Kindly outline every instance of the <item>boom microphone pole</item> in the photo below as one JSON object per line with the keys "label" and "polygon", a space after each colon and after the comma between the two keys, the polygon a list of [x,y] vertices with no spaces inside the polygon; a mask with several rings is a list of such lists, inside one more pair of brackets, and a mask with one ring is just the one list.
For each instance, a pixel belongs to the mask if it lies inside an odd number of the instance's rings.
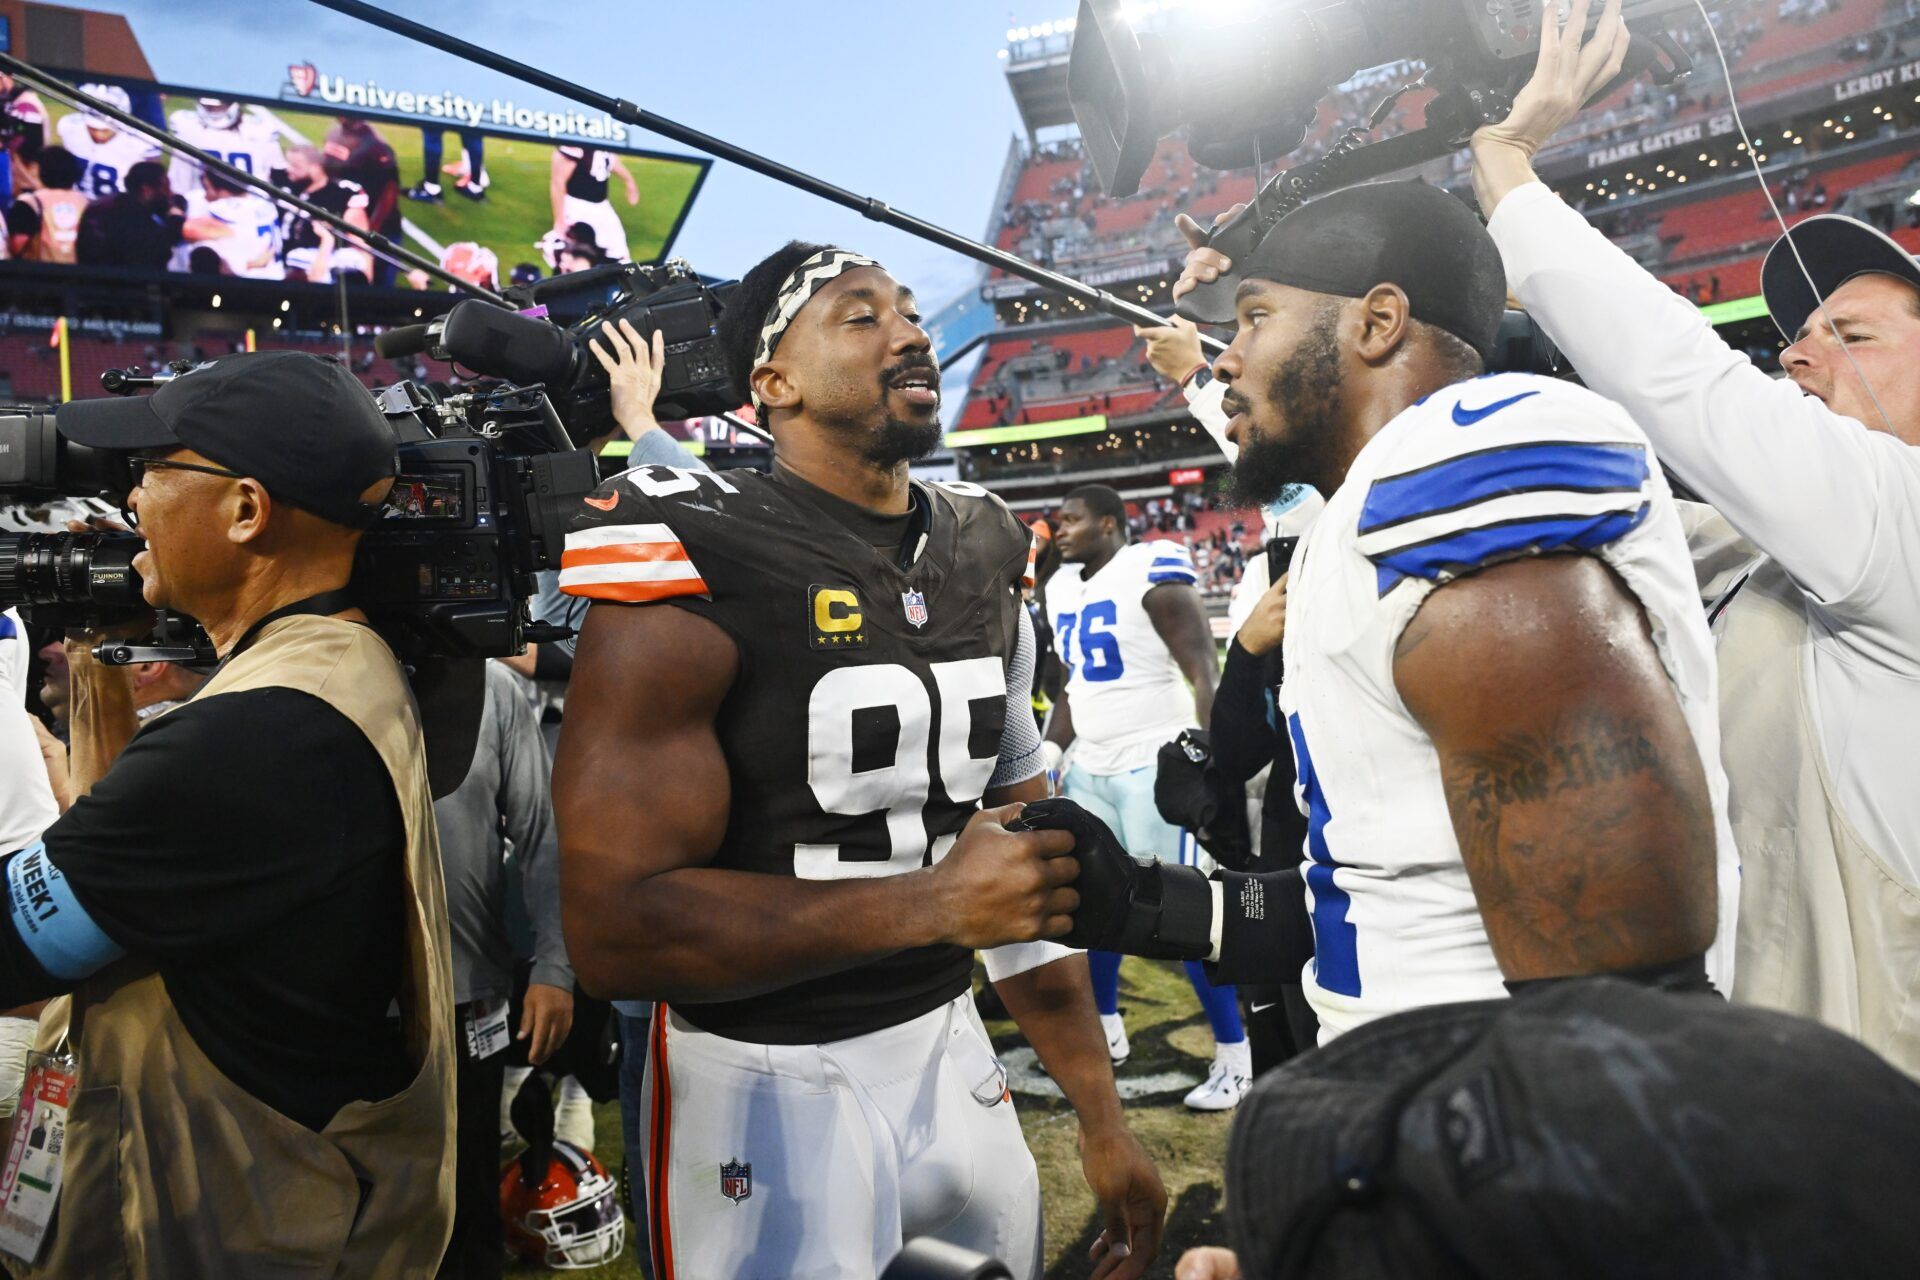
{"label": "boom microphone pole", "polygon": [[[730,162],[853,211],[873,220],[1025,279],[1055,289],[1086,304],[1137,325],[1160,326],[1169,322],[1150,310],[898,210],[877,198],[865,197],[643,109],[627,100],[612,97],[359,0],[312,0],[322,6],[591,107],[615,119]],[[1202,344],[1224,351],[1225,344],[1202,333]]]}
{"label": "boom microphone pole", "polygon": [[107,117],[124,129],[147,138],[169,152],[182,154],[239,184],[256,190],[278,206],[291,206],[343,233],[351,240],[367,244],[374,252],[417,268],[457,289],[511,310],[511,304],[499,294],[450,273],[436,263],[370,229],[357,228],[339,216],[164,131],[6,53],[0,51],[0,68],[74,107]]}

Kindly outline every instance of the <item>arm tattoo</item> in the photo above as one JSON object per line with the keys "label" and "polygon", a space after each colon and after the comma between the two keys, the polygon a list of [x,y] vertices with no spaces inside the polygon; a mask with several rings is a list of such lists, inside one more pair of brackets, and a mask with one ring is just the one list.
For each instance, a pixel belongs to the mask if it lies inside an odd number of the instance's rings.
{"label": "arm tattoo", "polygon": [[1694,955],[1703,902],[1710,936],[1714,905],[1714,829],[1702,771],[1694,754],[1662,750],[1641,720],[1598,710],[1557,719],[1548,731],[1505,734],[1489,750],[1454,753],[1443,759],[1443,776],[1456,834],[1496,954],[1509,978],[1606,971]]}

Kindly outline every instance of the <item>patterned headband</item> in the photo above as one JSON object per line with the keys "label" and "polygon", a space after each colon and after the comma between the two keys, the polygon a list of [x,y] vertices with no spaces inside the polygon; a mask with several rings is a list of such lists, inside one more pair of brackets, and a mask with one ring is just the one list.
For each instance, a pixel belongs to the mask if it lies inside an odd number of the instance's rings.
{"label": "patterned headband", "polygon": [[[864,267],[880,267],[879,263],[867,257],[837,248],[829,248],[806,259],[782,283],[761,330],[752,367],[756,368],[770,360],[784,334],[800,311],[821,288],[845,272]],[[765,409],[749,385],[756,412],[764,423]]]}

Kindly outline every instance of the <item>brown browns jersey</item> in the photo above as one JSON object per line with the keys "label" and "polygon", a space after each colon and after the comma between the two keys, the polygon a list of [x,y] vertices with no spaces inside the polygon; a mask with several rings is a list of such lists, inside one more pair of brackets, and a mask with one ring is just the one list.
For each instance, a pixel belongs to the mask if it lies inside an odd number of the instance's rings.
{"label": "brown browns jersey", "polygon": [[[890,875],[926,867],[943,856],[977,806],[997,763],[1006,710],[1006,673],[1014,648],[1031,540],[1026,528],[999,499],[972,485],[913,483],[916,518],[906,559],[873,546],[802,483],[751,472],[697,472],[652,465],[623,473],[586,499],[567,539],[561,590],[598,602],[674,605],[712,620],[739,649],[739,673],[715,721],[732,782],[728,825],[713,867],[818,880]],[[761,1043],[822,1043],[899,1024],[966,991],[973,957],[965,948],[938,946],[911,950],[745,1000],[675,1007],[703,1031]]]}

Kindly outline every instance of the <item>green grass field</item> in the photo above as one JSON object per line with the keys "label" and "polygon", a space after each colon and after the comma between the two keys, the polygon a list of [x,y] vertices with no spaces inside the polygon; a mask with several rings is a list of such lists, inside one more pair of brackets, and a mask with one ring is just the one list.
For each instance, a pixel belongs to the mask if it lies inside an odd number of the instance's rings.
{"label": "green grass field", "polygon": [[[503,276],[519,261],[544,265],[534,244],[552,225],[548,185],[553,146],[547,142],[488,136],[485,160],[491,183],[484,201],[475,203],[454,192],[449,175],[438,175],[444,190],[444,203],[434,204],[401,199],[402,216],[441,246],[470,239],[496,252]],[[696,184],[701,169],[695,163],[624,155],[641,193],[638,205],[627,205],[625,186],[616,176],[610,181],[609,197],[627,232],[633,259],[643,261],[658,256]],[[379,122],[376,127],[396,153],[403,186],[411,186],[423,179],[422,130],[414,125]],[[314,145],[321,145],[337,119],[330,115],[274,107],[248,107],[251,112],[266,110]],[[459,137],[449,128],[443,136],[444,165],[460,159]],[[166,111],[192,110],[192,98],[168,97]],[[65,105],[50,101],[47,106],[54,121],[69,113]]]}
{"label": "green grass field", "polygon": [[[1180,1104],[1185,1091],[1205,1075],[1212,1056],[1211,1036],[1180,965],[1128,958],[1123,967],[1121,1004],[1128,1022],[1131,1056],[1118,1075],[1133,1129],[1156,1162],[1170,1197],[1164,1250],[1148,1274],[1167,1278],[1183,1249],[1204,1243],[1224,1243],[1222,1171],[1231,1112],[1201,1116]],[[1010,1021],[987,1024],[1011,1078],[1021,1122],[1041,1173],[1049,1280],[1081,1280],[1092,1272],[1085,1253],[1100,1231],[1100,1218],[1080,1172],[1074,1115],[1047,1082],[1024,1065],[1032,1056]],[[621,1154],[619,1105],[596,1107],[596,1154],[611,1173],[618,1170]],[[618,1261],[579,1275],[627,1280],[642,1274],[630,1248]],[[534,1266],[509,1266],[509,1275],[545,1274]]]}

